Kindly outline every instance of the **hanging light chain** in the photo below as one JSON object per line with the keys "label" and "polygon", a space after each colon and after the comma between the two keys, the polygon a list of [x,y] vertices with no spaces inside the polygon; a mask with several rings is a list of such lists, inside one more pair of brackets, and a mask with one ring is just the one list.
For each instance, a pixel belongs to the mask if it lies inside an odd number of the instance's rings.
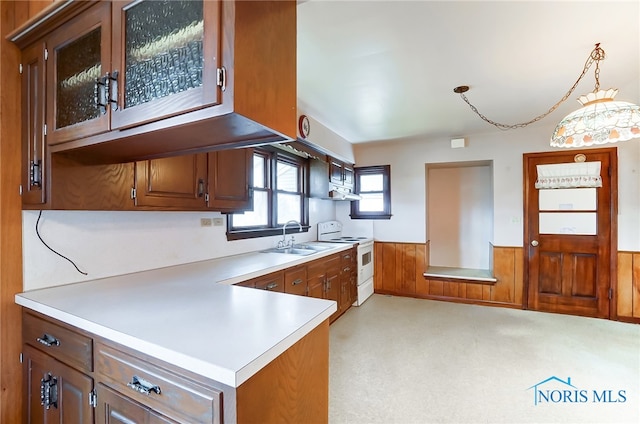
{"label": "hanging light chain", "polygon": [[544,113],[526,122],[515,124],[507,124],[499,123],[488,118],[479,111],[468,99],[464,94],[469,88],[464,86],[454,88],[454,92],[460,94],[460,96],[479,117],[486,122],[502,130],[522,128],[543,119],[559,107],[562,103],[568,99],[577,87],[577,86],[590,68],[594,61],[596,62],[595,77],[596,83],[594,92],[598,91],[600,86],[599,79],[600,69],[599,62],[605,58],[605,51],[600,47],[600,43],[597,43],[586,61],[581,74],[573,85],[563,97],[548,110]]}

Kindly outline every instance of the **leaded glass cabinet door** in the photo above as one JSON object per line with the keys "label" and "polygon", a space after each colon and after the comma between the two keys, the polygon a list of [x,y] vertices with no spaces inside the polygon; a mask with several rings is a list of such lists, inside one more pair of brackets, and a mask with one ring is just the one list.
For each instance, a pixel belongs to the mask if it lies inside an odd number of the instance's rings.
{"label": "leaded glass cabinet door", "polygon": [[109,108],[96,104],[106,102],[105,77],[109,69],[111,53],[110,46],[111,40],[110,3],[97,4],[87,12],[79,16],[55,31],[47,41],[47,132],[46,139],[48,144],[52,145],[107,131],[109,130]]}
{"label": "leaded glass cabinet door", "polygon": [[150,0],[149,1],[113,2],[113,47],[114,53],[113,72],[118,74],[117,109],[113,112],[112,128],[125,127],[152,121],[219,103],[220,89],[217,84],[220,43],[220,1],[194,1]]}

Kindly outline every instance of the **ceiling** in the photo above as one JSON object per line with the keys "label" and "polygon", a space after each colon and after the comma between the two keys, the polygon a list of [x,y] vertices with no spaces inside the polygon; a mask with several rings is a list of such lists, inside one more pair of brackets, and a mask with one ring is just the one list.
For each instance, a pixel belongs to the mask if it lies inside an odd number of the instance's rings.
{"label": "ceiling", "polygon": [[[298,3],[298,109],[351,143],[419,138],[460,137],[499,130],[480,119],[452,88],[462,85],[471,86],[466,97],[489,119],[506,124],[525,122],[545,112],[565,95],[577,80],[595,44],[600,42],[607,55],[601,63],[600,82],[602,89],[619,88],[617,99],[640,104],[640,1],[438,1],[306,0]],[[568,100],[549,116],[533,125],[553,126],[568,113],[580,107],[577,98],[595,89],[594,64]]]}

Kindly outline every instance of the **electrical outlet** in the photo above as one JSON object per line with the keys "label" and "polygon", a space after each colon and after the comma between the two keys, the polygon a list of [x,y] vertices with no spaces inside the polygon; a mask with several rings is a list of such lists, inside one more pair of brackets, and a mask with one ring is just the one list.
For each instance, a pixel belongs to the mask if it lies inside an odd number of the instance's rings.
{"label": "electrical outlet", "polygon": [[211,227],[212,225],[212,219],[210,218],[201,218],[200,221],[202,227]]}
{"label": "electrical outlet", "polygon": [[221,217],[217,218],[213,218],[213,225],[216,226],[222,226],[223,224],[223,218],[219,218]]}

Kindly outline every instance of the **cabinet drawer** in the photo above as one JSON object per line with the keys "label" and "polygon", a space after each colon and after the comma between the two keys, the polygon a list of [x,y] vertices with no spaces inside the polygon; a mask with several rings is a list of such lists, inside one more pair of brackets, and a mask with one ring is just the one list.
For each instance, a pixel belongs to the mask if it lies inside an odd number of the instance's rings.
{"label": "cabinet drawer", "polygon": [[[96,343],[96,371],[99,375],[97,379],[106,385],[143,405],[180,422],[192,422],[218,424],[222,422],[222,412],[221,407],[222,393],[157,365],[153,364],[101,343]],[[143,386],[150,389],[148,393],[144,392]]]}
{"label": "cabinet drawer", "polygon": [[307,295],[307,268],[305,264],[301,266],[293,267],[286,270],[285,269],[284,288],[285,293],[300,295]]}
{"label": "cabinet drawer", "polygon": [[284,292],[284,273],[281,271],[279,271],[259,277],[254,279],[255,283],[255,288],[277,292]]}
{"label": "cabinet drawer", "polygon": [[48,354],[53,356],[60,361],[66,364],[84,371],[89,372],[93,371],[92,338],[74,331],[48,320],[43,319],[25,312],[23,315],[23,342],[28,344]]}

